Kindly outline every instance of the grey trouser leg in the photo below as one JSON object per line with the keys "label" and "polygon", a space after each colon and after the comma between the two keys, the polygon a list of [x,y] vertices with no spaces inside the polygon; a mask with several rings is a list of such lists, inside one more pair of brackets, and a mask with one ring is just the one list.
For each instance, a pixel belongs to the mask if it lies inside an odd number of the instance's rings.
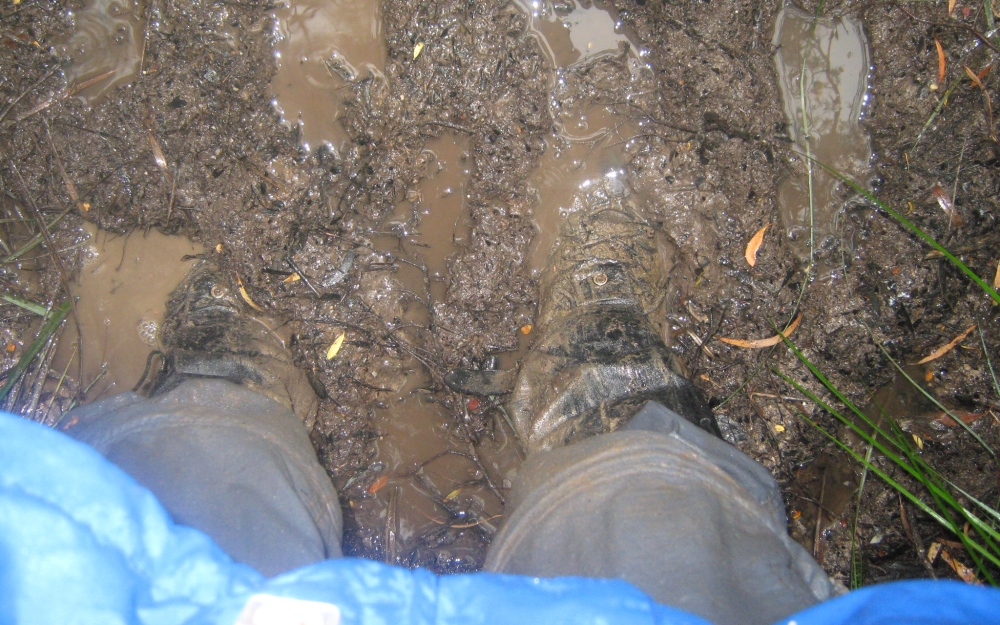
{"label": "grey trouser leg", "polygon": [[129,392],[79,408],[66,416],[69,435],[88,443],[154,493],[177,522],[196,528],[211,536],[230,556],[270,576],[317,561],[341,556],[342,517],[337,494],[319,463],[304,426],[287,407],[254,392],[224,380],[205,378],[186,381],[172,391],[150,399]]}
{"label": "grey trouser leg", "polygon": [[530,456],[521,468],[508,501],[506,522],[490,547],[485,566],[487,570],[536,576],[570,575],[626,579],[662,603],[692,612],[723,625],[766,625],[831,596],[833,587],[825,573],[803,548],[788,537],[782,500],[775,481],[763,466],[659,404],[650,402],[621,430]]}

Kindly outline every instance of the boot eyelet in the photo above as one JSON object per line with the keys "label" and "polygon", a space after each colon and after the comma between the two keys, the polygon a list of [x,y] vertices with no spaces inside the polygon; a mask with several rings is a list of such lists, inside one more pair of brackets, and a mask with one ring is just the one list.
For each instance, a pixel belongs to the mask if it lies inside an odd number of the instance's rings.
{"label": "boot eyelet", "polygon": [[603,273],[597,273],[592,278],[594,283],[598,286],[603,286],[608,282],[608,278],[607,274]]}
{"label": "boot eyelet", "polygon": [[210,293],[213,297],[217,299],[221,298],[225,296],[227,292],[226,288],[220,285],[214,285],[211,289]]}

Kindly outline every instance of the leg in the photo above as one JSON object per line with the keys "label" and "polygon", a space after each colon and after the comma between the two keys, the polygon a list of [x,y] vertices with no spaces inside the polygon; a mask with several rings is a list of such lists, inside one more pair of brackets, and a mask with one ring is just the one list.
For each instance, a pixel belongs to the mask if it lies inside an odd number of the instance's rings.
{"label": "leg", "polygon": [[189,379],[167,393],[149,399],[130,392],[77,409],[70,416],[69,434],[97,449],[156,495],[177,522],[203,531],[236,560],[249,564],[267,576],[340,555],[342,515],[336,492],[318,461],[302,422],[287,407],[248,389],[218,378]]}
{"label": "leg", "polygon": [[521,469],[508,503],[508,518],[487,555],[487,570],[538,576],[577,575],[591,577],[624,578],[662,603],[687,610],[720,624],[767,624],[832,596],[829,578],[804,549],[787,536],[783,506],[775,481],[761,465],[659,404],[649,403],[621,430],[530,456]]}
{"label": "leg", "polygon": [[766,624],[828,597],[832,586],[820,567],[787,536],[783,507],[776,483],[765,469],[716,436],[719,429],[696,389],[674,370],[673,359],[662,338],[662,295],[668,288],[669,267],[659,235],[631,200],[628,188],[620,178],[606,178],[576,201],[542,276],[538,339],[521,368],[508,407],[514,425],[528,453],[508,502],[507,518],[488,555],[486,567],[495,571],[541,576],[570,575],[625,578],[661,602],[725,624]]}
{"label": "leg", "polygon": [[250,316],[226,273],[209,261],[195,267],[167,303],[161,339],[165,353],[163,370],[154,379],[149,399],[129,392],[77,410],[67,417],[75,425],[69,434],[90,444],[156,494],[177,522],[203,530],[234,558],[270,575],[339,555],[342,519],[336,492],[316,458],[306,427],[314,419],[318,400],[304,373],[296,368],[283,344],[266,326]]}

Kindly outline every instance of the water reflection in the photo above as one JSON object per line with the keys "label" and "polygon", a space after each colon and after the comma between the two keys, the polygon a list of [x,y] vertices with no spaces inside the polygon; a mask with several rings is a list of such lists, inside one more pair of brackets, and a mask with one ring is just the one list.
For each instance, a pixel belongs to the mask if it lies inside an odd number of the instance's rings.
{"label": "water reflection", "polygon": [[[776,61],[783,102],[792,137],[798,150],[852,178],[862,180],[867,173],[872,155],[869,138],[859,126],[870,96],[870,51],[861,23],[846,17],[818,17],[795,8],[786,8],[778,14],[774,42],[778,46]],[[779,186],[779,210],[795,250],[803,257],[809,256],[810,236],[810,181],[812,188],[813,217],[812,222],[814,242],[817,247],[827,243],[836,234],[835,220],[842,206],[839,183],[814,164],[811,182],[805,167],[799,168]]]}

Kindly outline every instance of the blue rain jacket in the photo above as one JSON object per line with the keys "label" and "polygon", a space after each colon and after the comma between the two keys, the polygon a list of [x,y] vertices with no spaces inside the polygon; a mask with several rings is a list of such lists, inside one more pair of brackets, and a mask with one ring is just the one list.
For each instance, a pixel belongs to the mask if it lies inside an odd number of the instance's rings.
{"label": "blue rain jacket", "polygon": [[[350,558],[319,563],[270,579],[243,564],[235,563],[203,533],[174,523],[153,495],[90,448],[62,434],[29,421],[0,412],[0,623],[60,625],[133,623],[155,625],[190,623],[232,624],[250,597],[258,593],[335,604],[342,623],[472,625],[479,623],[597,623],[705,625],[701,618],[658,604],[624,581],[575,578],[544,579],[485,573],[445,576]],[[813,607],[782,621],[802,625],[901,623],[914,624],[1000,624],[1000,591],[953,582],[924,580],[868,587]]]}

